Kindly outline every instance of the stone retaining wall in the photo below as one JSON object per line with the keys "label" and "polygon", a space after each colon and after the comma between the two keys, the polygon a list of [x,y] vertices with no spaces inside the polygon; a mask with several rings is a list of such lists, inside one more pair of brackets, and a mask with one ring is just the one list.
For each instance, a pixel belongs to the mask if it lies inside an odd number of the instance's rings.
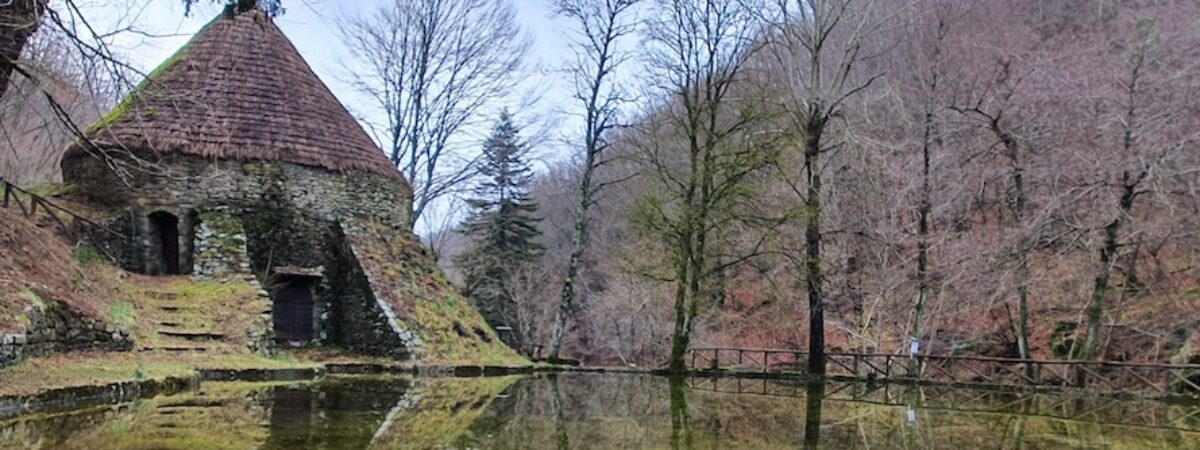
{"label": "stone retaining wall", "polygon": [[55,303],[28,306],[25,311],[28,322],[24,333],[0,335],[0,367],[12,365],[26,357],[45,355],[54,352],[97,350],[126,351],[132,349],[133,343],[132,339],[127,333],[102,320],[88,317]]}

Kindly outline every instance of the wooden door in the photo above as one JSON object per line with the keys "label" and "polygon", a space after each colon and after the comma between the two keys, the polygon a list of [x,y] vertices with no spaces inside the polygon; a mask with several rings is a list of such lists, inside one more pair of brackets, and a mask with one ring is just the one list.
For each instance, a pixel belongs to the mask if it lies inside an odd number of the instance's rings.
{"label": "wooden door", "polygon": [[297,278],[286,282],[276,293],[273,308],[273,321],[276,339],[284,341],[311,341],[314,337],[315,304],[314,293],[315,283],[313,279],[305,278]]}

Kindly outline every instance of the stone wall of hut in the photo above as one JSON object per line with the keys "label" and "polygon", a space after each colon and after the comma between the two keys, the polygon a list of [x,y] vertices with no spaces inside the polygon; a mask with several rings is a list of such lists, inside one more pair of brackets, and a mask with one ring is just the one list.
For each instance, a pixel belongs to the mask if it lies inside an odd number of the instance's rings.
{"label": "stone wall of hut", "polygon": [[[160,273],[161,248],[151,231],[150,214],[163,211],[179,218],[181,263],[184,273],[201,278],[234,275],[255,277],[265,291],[275,292],[275,270],[282,267],[319,274],[321,279],[316,289],[315,328],[317,335],[311,345],[339,345],[374,355],[405,357],[417,336],[396,328],[395,312],[374,297],[373,289],[342,234],[340,223],[349,218],[385,223],[406,234],[412,196],[406,183],[378,175],[359,173],[340,173],[288,163],[217,161],[186,155],[172,155],[159,160],[160,170],[130,173],[128,179],[118,179],[111,170],[92,158],[66,158],[63,163],[65,182],[76,184],[98,204],[126,210],[114,227],[135,237],[135,250],[126,249],[123,264],[130,270],[153,274]],[[263,333],[270,335],[270,311],[264,311]],[[270,341],[269,336],[251,336],[251,341],[260,347]]]}
{"label": "stone wall of hut", "polygon": [[103,163],[89,155],[67,155],[62,164],[65,182],[81,187],[80,191],[99,204],[118,207],[131,206],[142,209],[209,206],[257,206],[284,198],[295,209],[329,220],[346,216],[376,219],[401,227],[407,223],[411,206],[411,191],[405,182],[377,175],[357,172],[339,173],[322,169],[281,162],[242,162],[226,160],[211,160],[195,156],[178,154],[161,157],[150,169],[129,171],[125,177],[119,177]]}
{"label": "stone wall of hut", "polygon": [[[69,154],[62,163],[65,182],[75,185],[96,204],[128,210],[114,227],[135,237],[138,248],[126,249],[123,263],[127,269],[145,273],[161,273],[154,257],[161,251],[150,230],[149,214],[160,211],[169,213],[179,219],[181,255],[187,258],[194,254],[192,238],[201,224],[196,212],[223,207],[239,211],[248,234],[271,234],[272,249],[258,248],[264,240],[251,238],[248,243],[257,270],[268,263],[259,256],[270,253],[271,265],[316,266],[328,255],[324,245],[330,224],[346,217],[383,221],[399,230],[405,230],[411,209],[411,192],[406,183],[378,175],[363,173],[337,173],[323,169],[278,162],[242,162],[210,159],[180,154],[164,156],[149,170],[129,170],[125,177],[119,177],[103,163],[87,155]],[[191,268],[195,261],[183,260],[180,267]]]}

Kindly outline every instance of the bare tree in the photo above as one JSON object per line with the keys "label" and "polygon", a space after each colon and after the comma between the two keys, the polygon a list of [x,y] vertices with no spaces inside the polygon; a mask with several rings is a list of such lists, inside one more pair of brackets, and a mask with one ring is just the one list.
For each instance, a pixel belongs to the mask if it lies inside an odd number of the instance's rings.
{"label": "bare tree", "polygon": [[1151,230],[1139,221],[1142,207],[1149,204],[1168,206],[1165,174],[1180,166],[1180,157],[1200,144],[1200,134],[1192,105],[1200,87],[1197,83],[1200,72],[1191,55],[1176,50],[1194,46],[1196,32],[1186,25],[1163,29],[1164,22],[1170,23],[1171,18],[1147,16],[1123,25],[1125,29],[1113,34],[1112,43],[1118,54],[1107,56],[1116,62],[1112,77],[1100,86],[1111,86],[1090,110],[1098,112],[1095,122],[1111,124],[1110,132],[1099,132],[1108,141],[1097,144],[1110,149],[1110,158],[1093,171],[1100,178],[1080,184],[1101,212],[1096,219],[1103,225],[1083,228],[1101,230],[1100,238],[1091,250],[1098,256],[1090,295],[1085,309],[1086,331],[1083,344],[1073,356],[1079,359],[1088,359],[1104,355],[1100,345],[1102,323],[1106,312],[1114,270],[1122,275],[1122,293],[1136,294],[1141,288],[1136,266],[1141,248],[1154,241]]}
{"label": "bare tree", "polygon": [[1008,165],[1011,195],[1007,202],[1011,211],[1013,226],[1019,234],[1012,253],[1016,265],[1015,272],[1018,310],[1017,327],[1017,338],[1019,351],[1022,357],[1028,357],[1029,277],[1029,260],[1034,246],[1028,207],[1029,197],[1027,177],[1032,140],[1020,135],[1009,116],[1013,115],[1014,103],[1025,77],[1031,69],[1016,68],[1011,61],[1004,61],[996,66],[996,75],[984,92],[969,106],[952,106],[954,110],[978,120],[993,136],[1000,145],[1001,153]]}
{"label": "bare tree", "polygon": [[369,15],[350,19],[344,28],[344,40],[361,69],[352,73],[355,87],[374,101],[374,107],[387,118],[379,137],[390,159],[413,186],[413,212],[409,224],[411,229],[437,199],[464,188],[465,181],[472,176],[473,159],[460,150],[472,143],[466,133],[491,103],[507,95],[518,77],[530,44],[519,28],[512,5],[506,0],[392,0]]}
{"label": "bare tree", "polygon": [[648,61],[652,71],[652,86],[664,94],[662,108],[648,112],[647,136],[638,145],[638,151],[659,188],[649,194],[638,204],[637,215],[642,226],[665,241],[673,272],[665,277],[674,283],[674,326],[668,370],[685,370],[684,356],[689,347],[701,301],[713,299],[713,275],[739,258],[721,258],[734,250],[716,246],[718,233],[739,219],[738,201],[747,199],[746,187],[752,175],[761,171],[772,159],[769,149],[761,149],[745,133],[762,118],[761,101],[747,95],[735,95],[737,82],[752,80],[746,72],[759,32],[749,10],[735,0],[659,0],[646,27],[654,44]]}
{"label": "bare tree", "polygon": [[580,102],[583,110],[584,129],[582,138],[583,166],[578,188],[573,232],[569,259],[562,285],[559,306],[555,318],[548,357],[552,361],[558,359],[568,316],[575,300],[575,286],[581,260],[589,238],[590,211],[596,200],[596,194],[606,183],[594,181],[595,173],[605,162],[606,151],[611,145],[608,134],[618,125],[619,106],[625,99],[625,91],[615,84],[616,69],[630,57],[622,48],[624,38],[635,30],[628,17],[639,0],[557,0],[555,5],[559,15],[570,19],[578,29],[572,44],[576,59],[568,69],[573,78],[575,90],[575,99]]}
{"label": "bare tree", "polygon": [[59,163],[66,147],[77,138],[68,125],[88,123],[98,118],[103,109],[117,100],[122,88],[104,73],[96,73],[90,62],[73,51],[69,36],[57,29],[47,27],[33,37],[27,45],[20,66],[21,73],[13,78],[7,95],[0,102],[0,176],[14,183],[27,186],[39,183],[59,181],[60,171]]}
{"label": "bare tree", "polygon": [[943,106],[939,100],[943,77],[942,54],[949,30],[949,17],[939,11],[933,11],[938,15],[933,18],[935,24],[927,57],[928,63],[927,71],[919,77],[924,96],[921,105],[921,139],[920,143],[921,163],[921,181],[919,198],[917,206],[917,229],[918,239],[916,280],[918,293],[914,313],[912,337],[919,340],[922,335],[922,321],[931,290],[929,274],[930,218],[932,211],[932,163],[935,153],[943,144],[938,126],[939,122],[937,115]]}
{"label": "bare tree", "polygon": [[859,67],[867,56],[864,41],[880,23],[872,15],[873,1],[839,0],[770,0],[761,17],[772,27],[770,51],[773,75],[778,77],[782,113],[780,124],[783,133],[803,156],[803,185],[791,184],[804,200],[805,250],[802,258],[795,258],[801,263],[809,310],[809,351],[808,372],[824,375],[826,363],[825,349],[824,278],[822,271],[822,170],[822,157],[842,145],[831,132],[835,119],[841,115],[845,102],[869,87],[881,74],[859,75]]}

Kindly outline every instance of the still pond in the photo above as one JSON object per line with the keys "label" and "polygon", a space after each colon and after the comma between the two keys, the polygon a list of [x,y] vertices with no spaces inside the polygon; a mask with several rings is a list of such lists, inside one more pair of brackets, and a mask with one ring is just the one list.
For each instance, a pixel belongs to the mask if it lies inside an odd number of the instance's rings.
{"label": "still pond", "polygon": [[193,391],[122,404],[0,420],[0,449],[690,449],[860,448],[865,449],[1200,449],[1200,404],[1123,400],[1055,394],[1015,394],[949,388],[828,384],[740,379],[677,379],[632,375],[567,374],[520,377],[474,378],[331,377],[318,382],[291,384],[208,383]]}

